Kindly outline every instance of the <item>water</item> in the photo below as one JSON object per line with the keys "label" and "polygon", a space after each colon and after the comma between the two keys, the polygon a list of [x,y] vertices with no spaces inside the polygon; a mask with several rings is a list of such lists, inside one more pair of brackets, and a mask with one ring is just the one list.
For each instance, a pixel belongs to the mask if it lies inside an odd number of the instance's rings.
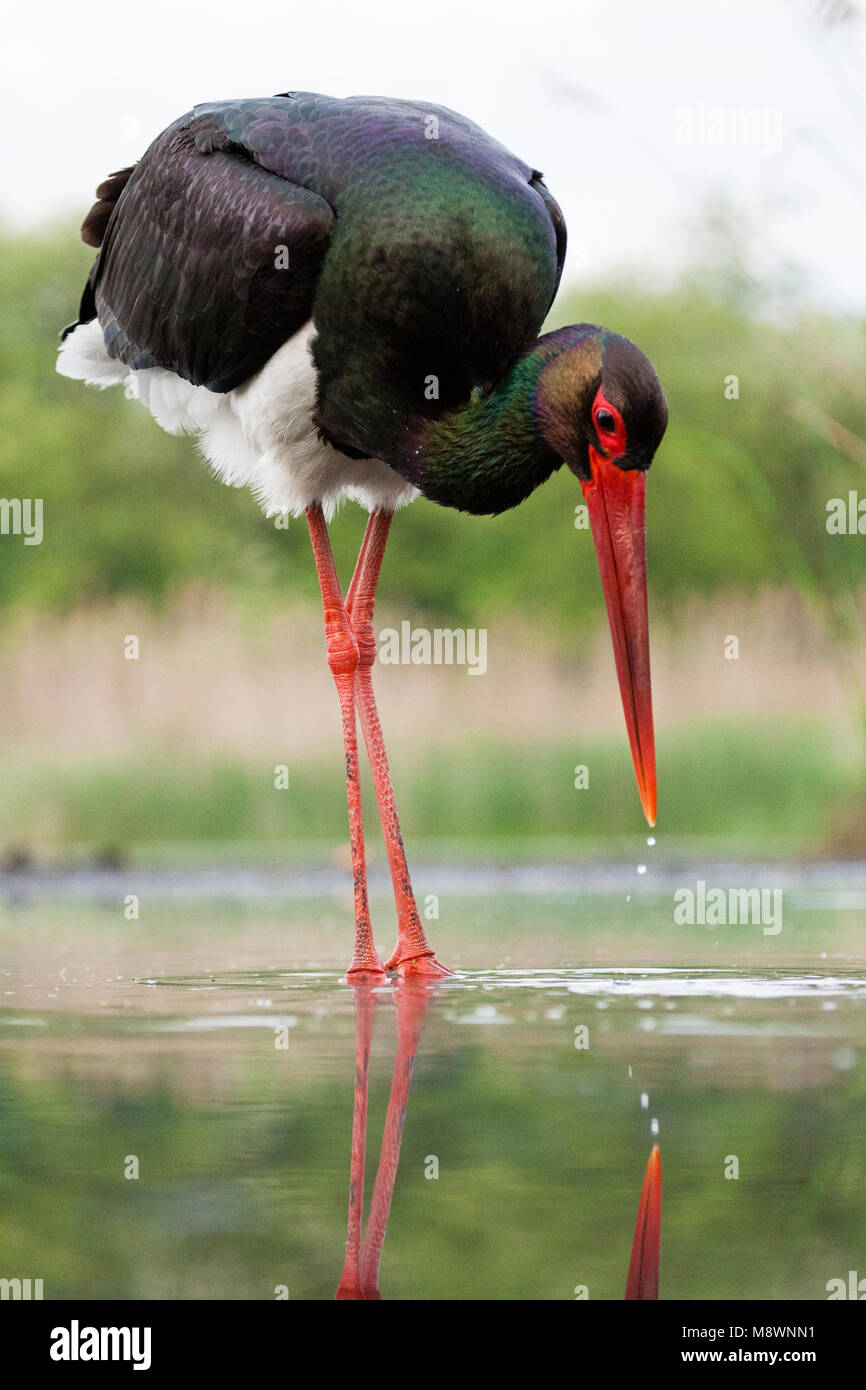
{"label": "water", "polygon": [[[661,1144],[664,1184],[661,1298],[825,1299],[828,1280],[866,1274],[866,971],[864,872],[855,866],[776,870],[701,869],[707,881],[783,884],[784,928],[771,937],[760,926],[690,927],[673,923],[671,885],[695,883],[695,872],[653,865],[638,881],[633,869],[494,871],[421,869],[415,876],[420,900],[440,913],[428,924],[441,958],[461,973],[427,994],[402,986],[354,991],[340,981],[350,950],[350,910],[343,875],[148,875],[8,876],[0,921],[0,1276],[42,1278],[46,1298],[275,1298],[332,1298],[345,1257],[357,1045],[370,1030],[366,1193],[369,1202],[382,1149],[375,1227],[383,1224],[394,1179],[378,1283],[382,1298],[571,1299],[582,1285],[593,1299],[622,1299],[643,1172],[653,1142]],[[392,946],[393,912],[377,890],[373,902],[380,949]],[[128,894],[137,894],[139,918],[127,920]],[[402,1135],[398,1122],[414,1057]]]}

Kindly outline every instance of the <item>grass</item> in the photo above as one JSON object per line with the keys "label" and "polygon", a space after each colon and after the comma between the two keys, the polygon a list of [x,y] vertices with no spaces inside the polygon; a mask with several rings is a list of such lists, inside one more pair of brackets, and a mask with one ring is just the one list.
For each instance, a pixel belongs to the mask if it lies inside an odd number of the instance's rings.
{"label": "grass", "polygon": [[[162,754],[49,766],[32,760],[6,766],[0,816],[0,840],[8,855],[20,851],[48,863],[78,852],[112,852],[155,860],[168,841],[174,845],[169,858],[201,857],[203,842],[246,862],[318,858],[346,840],[346,817],[340,758],[336,746],[332,757],[298,762],[290,767],[289,789],[275,790],[273,769],[262,760]],[[625,738],[577,747],[559,741],[509,746],[500,741],[430,746],[411,763],[400,757],[394,775],[404,831],[417,856],[424,849],[447,858],[546,859],[635,852],[635,837],[645,835]],[[862,771],[835,752],[827,732],[818,725],[762,723],[664,731],[659,748],[660,813],[657,834],[664,851],[755,857],[866,853],[866,836],[859,830],[864,791]],[[589,767],[589,787],[577,791],[573,784],[576,763]],[[372,842],[378,834],[369,783],[364,790]]]}

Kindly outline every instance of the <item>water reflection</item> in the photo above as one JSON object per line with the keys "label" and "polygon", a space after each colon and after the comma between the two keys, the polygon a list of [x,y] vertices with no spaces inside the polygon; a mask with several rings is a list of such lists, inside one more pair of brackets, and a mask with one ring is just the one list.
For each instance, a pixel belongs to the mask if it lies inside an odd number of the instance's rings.
{"label": "water reflection", "polygon": [[[363,1222],[364,1208],[371,1043],[377,999],[382,992],[380,986],[362,978],[350,983],[354,995],[356,1052],[351,1146],[346,1257],[334,1300],[381,1301],[378,1279],[399,1161],[405,1119],[416,1060],[430,998],[438,986],[415,980],[398,980],[394,987],[397,1021],[397,1049],[379,1157],[366,1229]],[[654,1144],[647,1166],[640,1197],[625,1294],[626,1300],[658,1300],[662,1189],[660,1149]],[[479,1016],[491,1022],[496,1011],[491,1007]]]}
{"label": "water reflection", "polygon": [[405,1117],[417,1053],[432,987],[413,980],[399,980],[394,989],[397,1017],[397,1049],[379,1159],[366,1229],[362,1237],[370,1055],[376,991],[371,983],[362,979],[351,985],[355,997],[356,1055],[346,1258],[335,1300],[379,1300],[378,1278],[400,1153]]}
{"label": "water reflection", "polygon": [[[415,998],[400,985],[360,995],[339,981],[346,937],[336,908],[178,908],[145,902],[139,923],[114,910],[60,903],[0,909],[0,1247],[6,1252],[0,1276],[43,1277],[46,1298],[271,1299],[281,1287],[295,1300],[343,1297],[488,1300],[573,1299],[580,1284],[591,1299],[623,1300],[641,1184],[657,1120],[665,1167],[665,1232],[659,1292],[663,1298],[825,1298],[827,1283],[856,1268],[866,1241],[866,981],[861,914],[816,911],[791,920],[791,938],[741,938],[673,933],[661,912],[638,916],[622,901],[513,901],[486,917],[473,902],[449,904],[442,949],[463,975]],[[123,1175],[128,1154],[141,1160],[138,1181]],[[429,1154],[438,1155],[438,1181],[424,1170]],[[577,1029],[588,1029],[589,1047],[576,1050]],[[276,1029],[289,1036],[288,1048],[275,1048]]]}
{"label": "water reflection", "polygon": [[659,1146],[655,1145],[651,1151],[641,1191],[625,1295],[626,1300],[658,1300],[661,1226],[662,1184],[661,1160]]}

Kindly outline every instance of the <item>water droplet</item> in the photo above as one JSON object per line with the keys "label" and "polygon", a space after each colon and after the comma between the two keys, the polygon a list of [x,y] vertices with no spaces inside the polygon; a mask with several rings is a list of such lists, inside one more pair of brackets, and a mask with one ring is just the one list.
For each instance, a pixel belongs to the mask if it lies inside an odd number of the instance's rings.
{"label": "water droplet", "polygon": [[656,843],[656,838],[653,836],[648,836],[646,842],[648,846],[654,846]]}
{"label": "water droplet", "polygon": [[659,1122],[657,1118],[652,1118],[650,1128],[652,1135],[656,1136],[659,1132]]}
{"label": "water droplet", "polygon": [[642,1092],[640,1098],[640,1102],[641,1108],[645,1110],[648,1109],[649,1101],[649,1097],[647,1092]]}
{"label": "water droplet", "polygon": [[627,1074],[629,1079],[633,1078],[632,1077],[632,1067],[630,1064],[627,1069]]}
{"label": "water droplet", "polygon": [[645,864],[641,864],[637,866],[637,873],[641,875],[645,874],[647,870],[647,866]]}
{"label": "water droplet", "polygon": [[626,898],[626,902],[630,902],[631,898],[631,895],[627,895]]}

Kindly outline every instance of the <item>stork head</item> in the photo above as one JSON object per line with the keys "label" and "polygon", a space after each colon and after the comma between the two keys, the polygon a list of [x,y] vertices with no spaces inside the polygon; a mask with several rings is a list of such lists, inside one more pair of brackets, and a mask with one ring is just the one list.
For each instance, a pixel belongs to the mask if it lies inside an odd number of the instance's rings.
{"label": "stork head", "polygon": [[667,426],[668,410],[660,382],[648,358],[629,340],[594,325],[581,325],[548,335],[551,354],[539,374],[535,403],[537,425],[546,443],[579,479],[588,509],[609,620],[623,706],[641,802],[649,824],[654,826],[656,813],[656,778],[648,635],[645,532],[645,477]]}

